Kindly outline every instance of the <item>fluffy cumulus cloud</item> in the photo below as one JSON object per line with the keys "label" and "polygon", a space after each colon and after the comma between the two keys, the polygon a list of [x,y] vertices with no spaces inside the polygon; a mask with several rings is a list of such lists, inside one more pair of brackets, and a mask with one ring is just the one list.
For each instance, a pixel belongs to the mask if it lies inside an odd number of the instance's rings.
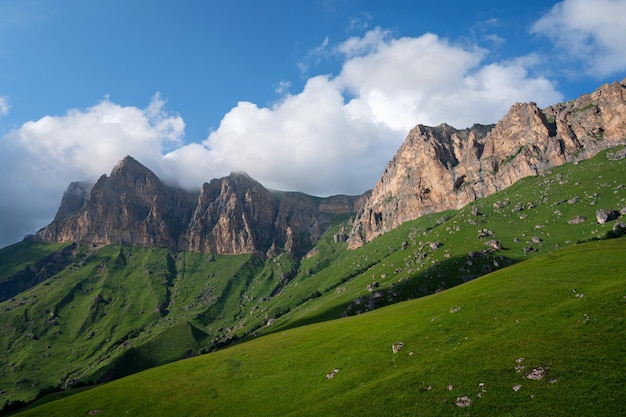
{"label": "fluffy cumulus cloud", "polygon": [[546,78],[530,76],[528,68],[534,61],[528,58],[507,62],[484,64],[488,51],[478,48],[463,48],[429,33],[419,37],[393,38],[387,30],[375,29],[360,37],[350,38],[336,47],[334,52],[343,55],[342,71],[336,76],[319,76],[310,78],[300,93],[287,96],[270,107],[261,107],[249,102],[241,102],[224,117],[219,126],[202,145],[203,151],[194,144],[192,153],[182,148],[168,156],[173,164],[184,168],[184,153],[205,154],[215,167],[242,169],[269,187],[303,191],[315,194],[359,193],[372,186],[410,129],[418,123],[436,125],[445,122],[461,129],[476,123],[493,123],[503,116],[514,102],[531,100],[547,106],[563,98]]}
{"label": "fluffy cumulus cloud", "polygon": [[0,245],[10,243],[46,224],[52,219],[64,190],[71,181],[81,180],[94,181],[101,175],[109,172],[117,161],[129,154],[158,169],[163,153],[175,146],[180,146],[185,124],[180,116],[168,114],[164,108],[164,103],[157,94],[146,109],[120,106],[106,99],[86,110],[71,110],[62,116],[47,116],[39,120],[26,123],[18,129],[9,133],[0,139],[0,193],[3,197],[0,201]]}
{"label": "fluffy cumulus cloud", "polygon": [[286,96],[272,107],[261,107],[249,102],[241,102],[223,118],[218,129],[212,133],[203,144],[213,165],[225,171],[241,169],[271,188],[303,191],[314,194],[360,193],[372,186],[383,167],[396,149],[403,135],[384,124],[354,113],[346,103],[335,81],[327,76],[317,76],[308,80],[302,92]]}
{"label": "fluffy cumulus cloud", "polygon": [[566,0],[557,4],[544,16],[533,25],[532,29],[534,33],[547,36],[554,44],[558,53],[568,59],[575,57],[583,63],[585,72],[601,77],[614,74],[626,70],[626,4],[625,0]]}
{"label": "fluffy cumulus cloud", "polygon": [[4,197],[0,203],[0,246],[15,241],[49,222],[53,217],[63,191],[71,180],[96,180],[102,173],[108,173],[117,161],[129,153],[168,181],[187,188],[198,189],[203,182],[236,171],[245,171],[269,188],[301,191],[317,195],[345,193],[356,194],[372,187],[410,129],[419,123],[434,125],[445,122],[461,129],[475,123],[493,123],[503,116],[514,102],[533,100],[544,106],[559,101],[561,96],[547,79],[531,75],[532,57],[503,62],[488,62],[489,51],[480,48],[458,45],[432,34],[398,39],[380,28],[333,46],[325,41],[322,48],[342,60],[341,71],[335,75],[320,75],[309,78],[301,92],[292,94],[285,88],[281,99],[268,107],[241,101],[225,115],[218,127],[201,143],[183,143],[184,123],[180,116],[169,113],[158,94],[145,109],[115,104],[107,99],[90,108],[26,123],[20,128],[0,138],[0,192]]}
{"label": "fluffy cumulus cloud", "polygon": [[458,128],[468,127],[474,123],[491,123],[501,118],[515,101],[535,101],[541,104],[550,104],[562,98],[548,79],[529,76],[528,69],[529,60],[484,64],[488,51],[480,48],[465,48],[429,33],[419,37],[392,39],[388,33],[378,29],[370,32],[363,37],[350,39],[338,47],[348,58],[337,81],[356,97],[348,105],[361,114],[368,114],[377,121],[385,124],[399,131],[406,131],[418,123],[434,125],[446,122]]}

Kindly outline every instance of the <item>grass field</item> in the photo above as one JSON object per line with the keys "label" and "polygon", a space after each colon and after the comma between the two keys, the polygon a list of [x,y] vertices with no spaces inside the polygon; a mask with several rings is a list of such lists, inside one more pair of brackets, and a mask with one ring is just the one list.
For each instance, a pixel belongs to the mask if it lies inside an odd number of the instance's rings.
{"label": "grass field", "polygon": [[[167,416],[171,415],[202,416],[291,416],[341,415],[345,416],[434,415],[588,416],[625,414],[623,398],[626,380],[622,364],[626,356],[624,316],[626,304],[626,239],[592,242],[537,257],[448,290],[416,300],[399,303],[361,316],[309,325],[252,340],[213,353],[145,371],[24,412],[20,415],[54,416],[87,415],[90,411],[105,415]],[[403,343],[398,353],[393,353],[392,344]]]}

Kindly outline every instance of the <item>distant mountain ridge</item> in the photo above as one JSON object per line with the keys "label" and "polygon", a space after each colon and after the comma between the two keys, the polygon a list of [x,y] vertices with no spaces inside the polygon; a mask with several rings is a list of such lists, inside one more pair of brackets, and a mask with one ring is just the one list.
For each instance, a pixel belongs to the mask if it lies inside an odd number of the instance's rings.
{"label": "distant mountain ridge", "polygon": [[302,257],[315,243],[338,215],[355,216],[349,236],[341,237],[354,249],[408,221],[429,213],[460,208],[473,201],[509,187],[521,178],[542,173],[550,168],[572,161],[586,159],[609,147],[626,143],[626,79],[604,86],[575,100],[541,109],[534,103],[516,103],[497,125],[477,125],[460,130],[444,124],[434,127],[418,125],[409,134],[371,192],[358,196],[313,197],[302,193],[271,192],[246,174],[237,173],[203,184],[199,194],[164,185],[151,171],[129,156],[120,161],[109,176],[103,175],[91,189],[84,183],[72,183],[66,192],[54,221],[37,233],[36,238],[48,242],[77,242],[165,247],[176,250],[224,254],[260,253],[272,256],[283,251]]}
{"label": "distant mountain ridge", "polygon": [[165,184],[150,170],[128,155],[115,166],[109,176],[104,175],[91,187],[85,183],[71,183],[65,193],[55,219],[51,224],[37,232],[36,239],[48,242],[77,242],[99,244],[120,244],[138,246],[153,246],[185,251],[225,254],[259,253],[271,255],[286,251],[295,255],[303,255],[327,229],[335,217],[357,212],[364,199],[360,196],[339,196],[319,198],[300,193],[272,193],[246,174],[236,173],[204,184],[199,193],[189,192]]}

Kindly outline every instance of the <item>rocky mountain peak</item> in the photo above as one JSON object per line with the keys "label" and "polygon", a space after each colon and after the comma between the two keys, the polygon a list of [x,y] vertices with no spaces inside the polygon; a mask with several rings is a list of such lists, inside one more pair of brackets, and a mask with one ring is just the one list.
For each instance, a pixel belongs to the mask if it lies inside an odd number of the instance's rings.
{"label": "rocky mountain peak", "polygon": [[620,83],[608,84],[578,99],[541,109],[534,103],[516,103],[497,125],[477,125],[464,129],[457,129],[445,123],[435,127],[419,125],[412,129],[371,192],[358,197],[342,196],[319,198],[299,193],[270,192],[244,172],[233,172],[228,176],[205,183],[198,193],[189,193],[163,184],[155,174],[129,155],[116,165],[109,176],[103,175],[92,188],[76,183],[70,185],[54,221],[36,235],[44,241],[71,241],[169,247],[173,249],[205,252],[277,254],[283,251],[302,256],[328,228],[337,217],[357,213],[348,239],[349,247],[355,248],[407,221],[428,213],[460,208],[472,201],[506,188],[522,178],[570,161],[591,157],[601,150],[626,142],[626,79]]}
{"label": "rocky mountain peak", "polygon": [[428,213],[460,208],[477,198],[484,197],[509,186],[524,177],[536,174],[569,161],[591,157],[601,150],[626,142],[626,79],[620,83],[607,84],[592,93],[575,100],[541,109],[534,103],[516,103],[496,126],[475,125],[468,129],[458,130],[446,124],[433,127],[419,125],[410,132],[372,191],[371,196],[357,215],[348,241],[350,247],[355,248],[407,221]]}
{"label": "rocky mountain peak", "polygon": [[57,221],[77,213],[82,208],[90,190],[93,185],[92,183],[76,181],[71,183],[63,195],[61,203],[54,220]]}
{"label": "rocky mountain peak", "polygon": [[133,173],[143,173],[148,169],[131,156],[127,155],[115,165],[111,172],[111,176],[126,175]]}
{"label": "rocky mountain peak", "polygon": [[103,175],[93,187],[82,183],[71,183],[65,194],[59,212],[52,223],[37,233],[37,238],[46,241],[62,242],[69,241],[104,244],[117,243],[131,245],[166,247],[177,250],[230,254],[253,253],[275,255],[284,251],[300,256],[327,230],[336,216],[356,212],[359,203],[364,200],[359,197],[341,196],[325,198],[317,198],[298,193],[271,193],[245,172],[233,172],[228,176],[205,183],[198,193],[190,193],[164,184],[153,172],[128,155],[114,167],[109,176]]}

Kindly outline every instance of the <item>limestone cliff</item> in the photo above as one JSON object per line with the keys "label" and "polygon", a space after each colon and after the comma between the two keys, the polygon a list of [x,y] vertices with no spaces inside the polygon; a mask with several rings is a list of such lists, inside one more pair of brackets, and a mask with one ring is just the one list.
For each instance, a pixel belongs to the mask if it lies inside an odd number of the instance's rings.
{"label": "limestone cliff", "polygon": [[72,182],[64,193],[60,206],[55,217],[55,220],[59,220],[77,213],[83,206],[86,198],[90,190],[94,185],[86,182]]}
{"label": "limestone cliff", "polygon": [[271,245],[274,213],[274,202],[269,192],[260,184],[244,174],[233,174],[227,178],[217,179],[203,185],[189,224],[182,237],[178,249],[190,251],[220,253],[226,254],[253,253]]}
{"label": "limestone cliff", "polygon": [[61,217],[63,213],[60,209],[56,219],[48,226],[37,233],[38,237],[45,241],[56,241],[61,242],[72,241],[105,244],[116,243],[130,245],[176,247],[179,234],[188,222],[194,201],[194,195],[180,190],[170,188],[161,182],[156,175],[131,157],[127,155],[112,171],[110,176],[103,175],[96,183],[85,198],[82,207],[78,210],[70,210],[69,216]]}
{"label": "limestone cliff", "polygon": [[72,183],[65,193],[54,221],[37,233],[36,238],[51,242],[65,242],[72,241],[99,244],[118,244],[165,247],[175,250],[225,254],[257,253],[272,256],[284,251],[299,257],[307,252],[338,216],[356,213],[364,203],[364,197],[340,196],[320,198],[300,193],[271,192],[246,174],[236,173],[204,184],[199,193],[188,192],[163,184],[155,174],[129,156],[118,163],[109,176],[103,175],[92,188],[86,183]]}
{"label": "limestone cliff", "polygon": [[413,129],[386,168],[363,208],[357,213],[348,242],[351,248],[355,248],[407,221],[428,213],[460,208],[474,200],[491,194],[507,187],[524,177],[537,174],[544,170],[567,162],[590,157],[603,149],[626,142],[626,79],[621,82],[602,86],[594,92],[572,101],[540,109],[535,103],[515,104],[504,118],[494,126],[476,125],[468,129],[458,130],[444,124],[436,127],[418,126]]}

